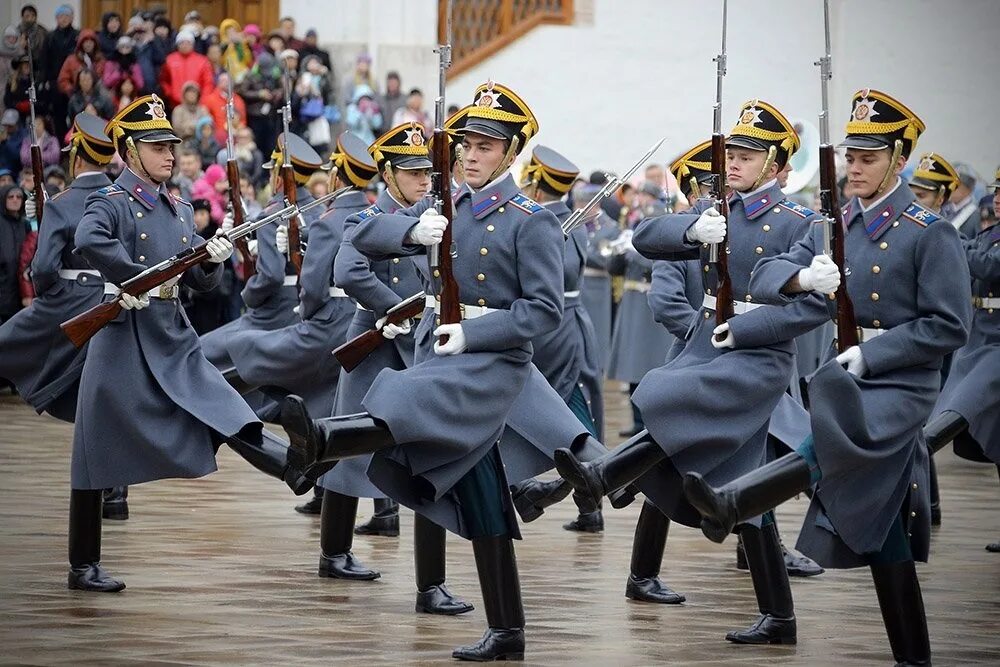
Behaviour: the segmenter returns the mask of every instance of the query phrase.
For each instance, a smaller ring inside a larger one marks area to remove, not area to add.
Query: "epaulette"
[[[901,215],[909,219],[922,227],[924,227],[942,218],[930,210],[922,206],[918,202],[913,202]]]
[[[509,200],[511,204],[530,214],[532,214],[542,210],[544,208],[533,200],[522,193],[518,193]]]
[[[808,208],[800,204],[787,200],[783,200],[778,203],[778,206],[795,214],[802,218],[806,218],[815,215],[815,212]]]
[[[125,192],[123,188],[116,183],[113,183],[98,190],[97,189],[97,193],[103,195],[111,195],[122,194]]]
[[[382,210],[376,205],[372,205],[358,213],[358,217],[361,222],[382,213]]]

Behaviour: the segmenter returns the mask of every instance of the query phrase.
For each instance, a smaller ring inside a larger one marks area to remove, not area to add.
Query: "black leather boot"
[[[810,558],[790,550],[782,543],[781,547],[787,572],[790,577],[808,577],[817,576],[825,572],[824,568]]]
[[[312,497],[308,501],[294,507],[295,511],[302,514],[311,515],[320,515],[322,507],[323,489],[317,486],[313,490],[314,492]]]
[[[659,577],[661,565],[670,524],[670,520],[652,502],[646,501],[642,507],[635,531],[632,552],[630,572],[625,591],[626,598],[638,601],[665,604],[680,604],[686,600],[685,596],[675,592],[663,584]]]
[[[223,377],[231,387],[237,391],[241,395],[245,395],[259,388],[261,386],[250,383],[241,377],[234,366],[229,368],[219,370]]]
[[[737,524],[764,513],[807,489],[811,486],[810,468],[805,459],[793,451],[716,489],[708,484],[699,473],[687,473],[684,480],[684,492],[687,499],[703,516],[701,527],[704,534],[711,540],[719,543],[723,542]]]
[[[259,435],[253,429],[245,429],[239,433],[226,439],[228,445],[255,468],[272,477],[283,480],[296,495],[303,495],[313,488],[313,482],[305,476],[305,471],[313,455],[292,443],[285,442],[264,428]]]
[[[590,498],[582,497],[578,492],[574,491],[573,496],[574,501],[578,509],[578,514],[577,518],[563,525],[564,529],[572,532],[601,533],[604,529],[604,522],[600,502],[597,506],[597,509],[593,511],[587,511],[591,504]]]
[[[319,577],[355,580],[373,580],[380,578],[380,573],[370,569],[357,560],[351,551],[358,498],[341,494],[327,489],[324,494],[321,516],[321,552],[318,571]]]
[[[453,657],[460,660],[482,662],[500,660],[523,660],[525,645],[523,608],[515,554],[512,539],[509,535],[475,538],[471,539],[487,618],[488,628],[479,643],[454,649]]]
[[[314,462],[305,471],[308,478],[315,479],[334,467],[340,459],[369,454],[396,444],[386,425],[366,413],[314,420],[309,416],[303,399],[294,395],[288,395],[283,402],[280,421],[292,444],[307,452],[315,452]]]
[[[608,496],[611,506],[616,509],[623,509],[633,503],[640,492],[638,488],[633,484],[629,484],[624,487],[615,491],[609,492]]]
[[[125,584],[122,580],[112,577],[101,565],[101,550],[102,490],[87,490],[71,489],[68,543],[68,551],[70,566],[68,577],[68,589],[101,592],[117,592],[125,589]]]
[[[354,530],[355,535],[363,535],[393,537],[398,537],[400,532],[399,527],[399,505],[394,500],[378,498],[373,500],[374,508],[374,514],[368,522],[358,525]]]
[[[602,497],[629,484],[665,458],[663,451],[651,437],[648,431],[644,430],[607,454],[593,461],[581,463],[569,449],[562,448],[555,450],[554,459],[557,470],[562,477],[571,483],[582,499],[589,501],[589,507],[581,507],[581,511],[597,511]]]
[[[102,518],[109,520],[127,520],[129,517],[128,498],[128,486],[121,486],[104,489],[103,495]]]
[[[943,448],[968,428],[968,421],[955,411],[945,411],[925,426],[923,432],[927,445],[932,454]]]
[[[562,479],[543,482],[530,477],[529,479],[511,486],[511,494],[514,506],[523,523],[529,523],[539,518],[544,512],[545,508],[564,500],[572,490],[572,486]]]
[[[415,612],[444,615],[456,615],[466,613],[474,609],[473,605],[453,595],[445,585],[446,573],[446,530],[420,514],[414,514],[414,552],[416,584],[418,588],[415,607]]]
[[[880,608],[893,655],[898,665],[931,665],[931,651],[924,607],[914,562],[908,561],[870,566]]]
[[[772,523],[759,528],[749,525],[743,525],[741,532],[754,589],[761,615],[748,629],[731,631],[725,636],[728,641],[743,644],[795,644],[798,638],[791,591],[776,525]]]

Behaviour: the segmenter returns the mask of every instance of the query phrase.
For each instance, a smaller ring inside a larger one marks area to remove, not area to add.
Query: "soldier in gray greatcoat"
[[[222,264],[232,253],[233,245],[222,235],[207,242],[209,259],[149,293],[136,296],[123,292],[113,297],[122,303],[123,312],[91,339],[81,377],[72,457],[69,544],[69,588],[96,591],[119,591],[125,583],[112,577],[100,566],[100,525],[101,489],[167,478],[204,476],[216,469],[215,452],[224,441],[261,471],[284,480],[298,493],[310,488],[301,471],[313,460],[309,454],[267,434],[251,410],[201,354],[197,338],[177,298],[179,279],[194,289],[212,288],[222,278]],[[74,239],[79,253],[107,282],[118,285],[149,267],[199,244],[191,205],[170,195],[164,186],[173,165],[172,144],[178,143],[159,98],[152,94],[135,100],[109,122],[106,130],[127,166],[115,183],[90,194]]]
[[[462,322],[437,325],[437,318],[424,314],[416,333],[415,365],[405,370],[382,369],[363,400],[367,415],[314,422],[289,399],[282,419],[292,439],[320,446],[322,461],[375,452],[367,474],[384,493],[472,541],[489,627],[479,643],[457,649],[452,656],[467,660],[522,659],[524,648],[524,617],[512,540],[519,534],[497,445],[512,406],[531,375],[532,340],[558,326],[563,310],[562,260],[563,238],[557,217],[521,193],[508,170],[523,145],[537,132],[538,124],[527,105],[509,88],[490,82],[478,88],[462,132],[465,184],[454,194],[453,245],[440,251],[450,254],[463,310]],[[423,254],[427,247],[439,245],[448,222],[425,202],[395,214],[367,211],[359,214],[351,238],[356,248],[374,260]]]
[[[609,243],[618,237],[620,231],[617,218],[613,219],[603,211],[599,211],[595,216],[587,221],[588,252],[585,265],[580,299],[581,303],[591,320],[595,331],[601,372],[606,371],[611,347],[612,327],[612,283],[608,267],[608,256],[604,253]],[[580,183],[573,190],[574,199],[582,203],[590,199],[600,187]]]
[[[11,379],[26,402],[39,412],[47,412],[58,419],[72,423],[75,418],[79,382],[87,347],[77,348],[62,334],[59,325],[101,302],[104,294],[104,284],[99,272],[93,269],[75,251],[74,238],[77,226],[83,216],[85,199],[94,191],[111,184],[102,169],[114,158],[115,148],[104,132],[105,121],[88,113],[80,113],[74,119],[72,139],[63,151],[69,153],[70,174],[75,177],[68,188],[55,196],[46,207],[44,224],[39,225],[38,246],[31,265],[31,278],[37,296],[30,306],[20,311],[0,328],[0,376]],[[104,519],[128,519],[127,487],[106,489],[102,509]]]
[[[829,358],[809,382],[812,434],[797,450],[716,490],[694,475],[685,480],[686,495],[704,516],[702,531],[719,542],[732,523],[767,510],[815,483],[816,487],[797,547],[827,568],[870,567],[893,657],[900,664],[931,664],[931,649],[914,559],[927,561],[929,536],[928,455],[922,429],[938,398],[943,357],[966,343],[971,315],[968,271],[958,233],[947,221],[914,201],[914,193],[898,178],[925,124],[913,112],[885,93],[867,88],[854,94],[846,141],[850,200],[844,208],[846,267],[836,268],[823,253],[823,229],[818,225],[787,254],[764,259],[755,269],[750,288],[755,301],[794,305],[808,294],[831,294],[840,284],[843,269],[858,328],[858,343]],[[835,301],[825,299],[834,314]]]
[[[932,453],[953,440],[955,453],[968,460],[995,463],[1000,473],[1000,374],[1000,292],[1000,223],[982,229],[974,238],[964,240],[964,249],[972,279],[972,296],[973,314],[968,343],[954,354],[949,375],[924,433]],[[1000,169],[992,186],[994,211],[1000,216]],[[1000,542],[987,545],[989,552],[1000,552]]]
[[[787,252],[806,233],[815,213],[784,199],[775,177],[800,144],[790,122],[772,105],[755,99],[742,106],[737,124],[726,140],[729,217],[726,223],[707,198],[697,202],[692,211],[641,221],[631,241],[648,258],[675,261],[709,257],[709,244],[727,241],[719,250],[728,256],[735,315],[720,325],[715,320],[717,278],[710,262],[702,273],[705,289],[700,314],[686,328],[684,349],[665,365],[648,373],[633,396],[647,429],[595,463],[582,464],[568,453],[557,453],[557,470],[577,488],[597,496],[633,482],[669,519],[697,527],[701,516],[684,499],[681,481],[685,472],[697,472],[723,482],[755,469],[766,461],[770,419],[788,387],[794,370],[794,338],[826,320],[826,310],[819,295],[796,303],[792,309],[755,304],[749,290],[751,272],[761,257]],[[727,633],[727,640],[739,643],[795,643],[797,634],[789,584],[778,533],[770,516],[754,517],[740,525],[761,617],[748,629]]]
[[[415,257],[395,257],[374,262],[353,247],[350,237],[356,222],[350,217],[334,266],[334,279],[357,302],[347,339],[377,328],[387,340],[349,373],[342,369],[332,416],[356,414],[363,411],[363,398],[382,369],[403,370],[413,365],[414,343],[410,324],[385,324],[386,311],[423,289]],[[348,172],[342,177],[360,188],[378,172],[388,186],[372,207],[360,206],[370,212],[394,213],[420,202],[429,192],[431,163],[420,125],[408,123],[390,129],[367,148],[360,140],[340,145],[333,159]],[[373,580],[381,575],[358,561],[351,551],[359,497],[386,498],[366,475],[371,456],[346,459],[320,478],[317,486],[325,489],[322,504],[319,576],[355,580]],[[414,521],[414,552],[417,593],[415,609],[420,612],[453,615],[472,611],[472,605],[450,593],[445,584],[445,529],[418,513]],[[398,535],[398,506],[394,502],[396,525]]]

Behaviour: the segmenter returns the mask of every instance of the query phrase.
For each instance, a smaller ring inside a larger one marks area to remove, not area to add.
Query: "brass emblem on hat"
[[[422,146],[425,142],[422,131],[413,120],[411,121],[411,126],[409,130],[404,130],[406,137],[405,143],[408,145],[418,147]]]
[[[757,107],[757,100],[755,99],[750,104],[742,113],[739,122],[744,125],[755,125],[761,122],[760,116],[763,110]]]
[[[164,119],[167,117],[163,107],[163,103],[157,95],[153,94],[151,96],[151,102],[148,103],[147,115],[154,119]]]
[[[920,171],[934,171],[935,162],[933,158],[929,155],[923,158],[920,162],[917,169]]]
[[[875,101],[869,98],[870,89],[864,89],[861,93],[861,97],[857,102],[854,111],[854,118],[858,121],[864,121],[869,120],[875,116],[879,115],[874,108]]]
[[[496,108],[500,107],[499,100],[501,93],[495,91],[494,88],[495,82],[491,79],[486,82],[486,88],[480,95],[475,105],[482,107]]]

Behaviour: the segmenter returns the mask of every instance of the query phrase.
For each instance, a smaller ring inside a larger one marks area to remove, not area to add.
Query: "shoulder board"
[[[941,219],[941,217],[916,202],[913,202],[902,214],[902,216],[923,227],[936,221]]]
[[[522,193],[518,193],[509,200],[511,204],[521,209],[530,214],[532,214],[542,210],[543,207]]]
[[[787,200],[783,200],[778,203],[778,206],[797,215],[802,218],[806,218],[815,215],[815,212],[808,208],[800,204]]]
[[[110,195],[123,194],[124,190],[121,186],[116,183],[112,183],[112,184],[104,187],[96,191],[99,194],[106,195]]]
[[[369,218],[373,217],[382,213],[382,210],[376,205],[372,205],[357,214],[360,221],[363,221]]]
[[[61,191],[57,193],[50,198],[50,201],[54,201],[69,192],[69,188],[66,189]]]
[[[192,206],[192,204],[188,201],[180,197],[175,195],[171,195],[171,196],[176,202],[190,206]]]

